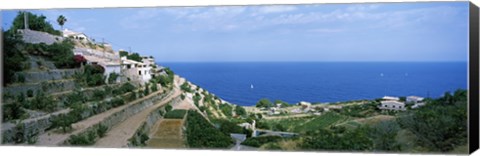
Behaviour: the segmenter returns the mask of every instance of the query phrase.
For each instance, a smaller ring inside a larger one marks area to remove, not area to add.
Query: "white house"
[[[425,99],[423,97],[415,96],[410,96],[406,97],[406,103],[415,103],[413,104],[421,102]]]
[[[74,55],[80,55],[84,57],[87,61],[87,64],[96,64],[102,66],[105,70],[104,75],[108,78],[111,73],[121,74],[121,63],[119,57],[114,54],[107,53],[91,49],[84,48],[80,48],[76,47],[73,51],[74,51]],[[117,78],[117,82],[119,81]]]
[[[66,29],[64,30],[63,31],[63,37],[75,39],[80,41],[84,43],[91,42],[87,35],[83,34],[85,33],[71,31],[71,30]]]
[[[402,111],[406,110],[405,105],[405,103],[397,101],[389,100],[385,101],[381,101],[381,105],[377,108],[384,110],[402,110]]]
[[[121,57],[121,66],[122,73],[132,81],[140,84],[144,84],[150,81],[151,77],[150,70],[152,68],[148,66],[142,62],[139,62],[132,60],[127,59],[124,55],[124,57]]]
[[[303,107],[308,108],[312,105],[311,104],[310,102],[301,101],[301,103],[300,101],[298,105],[302,106]]]
[[[397,97],[389,96],[385,96],[381,99],[386,100],[394,101],[398,101],[401,100]]]
[[[421,102],[420,103],[416,103],[412,106],[411,107],[412,109],[416,109],[417,108],[425,105],[425,103]]]

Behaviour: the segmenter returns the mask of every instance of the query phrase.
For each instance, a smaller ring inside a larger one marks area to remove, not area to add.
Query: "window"
[[[139,75],[141,75],[141,71],[139,71]]]
[[[395,105],[391,106],[394,108],[395,108]]]
[[[384,107],[387,107],[387,105],[384,105]]]

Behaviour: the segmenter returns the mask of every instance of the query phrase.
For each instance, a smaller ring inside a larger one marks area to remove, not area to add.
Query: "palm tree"
[[[63,30],[63,26],[65,23],[66,21],[67,23],[67,19],[62,15],[60,15],[57,19],[58,24],[60,25],[62,30]]]

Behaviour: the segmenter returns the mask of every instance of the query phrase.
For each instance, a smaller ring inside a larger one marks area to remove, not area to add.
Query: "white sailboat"
[[[254,87],[252,83],[251,85],[251,89],[255,88]]]

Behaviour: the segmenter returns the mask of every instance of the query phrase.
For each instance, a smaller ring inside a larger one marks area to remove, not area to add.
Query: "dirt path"
[[[130,117],[124,121],[111,128],[107,133],[105,137],[102,138],[96,142],[95,147],[127,147],[128,139],[132,137],[140,126],[141,126],[151,112],[154,111],[160,107],[164,106],[166,104],[171,100],[176,97],[180,96],[181,92],[178,84],[181,84],[182,80],[175,76],[176,81],[173,95],[157,103]]]
[[[56,129],[51,130],[39,136],[38,139],[37,143],[38,145],[47,146],[55,146],[60,145],[65,141],[72,135],[76,135],[82,132],[88,128],[103,121],[106,118],[117,112],[121,111],[128,107],[146,99],[151,98],[154,96],[158,96],[161,92],[162,91],[158,91],[142,98],[133,101],[128,104],[114,108],[111,109],[102,113],[95,115],[74,124],[72,124],[73,131],[72,132],[63,134],[64,133],[55,133]]]
[[[193,104],[193,100],[190,98],[186,97],[185,99],[178,103],[173,104],[172,107],[174,109],[181,109],[186,110],[193,109],[198,110],[196,106]]]
[[[182,148],[186,148],[184,141],[183,133],[182,129],[184,121],[185,120],[179,119],[162,119],[157,122],[161,122],[155,127],[155,131],[151,134],[150,138],[146,143],[148,148],[177,148],[175,149]]]

